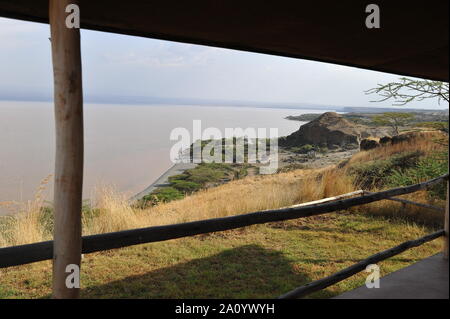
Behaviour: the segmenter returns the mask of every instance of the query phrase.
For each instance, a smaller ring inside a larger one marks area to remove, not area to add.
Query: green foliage
[[[366,116],[357,114],[344,114],[344,118],[356,124],[367,124],[367,121]]]
[[[246,177],[248,174],[248,168],[251,166],[247,164],[242,164],[244,165],[238,165],[238,166],[234,172],[234,178],[236,179],[240,179]]]
[[[197,158],[202,154],[202,161],[206,161],[206,158],[203,158],[203,153],[204,149],[208,144],[210,147],[209,156],[214,156],[215,152],[219,152],[221,150],[220,162],[229,162],[237,164],[240,163],[248,163],[249,159],[248,155],[249,151],[253,149],[258,154],[261,152],[267,152],[271,150],[271,139],[267,138],[263,139],[242,137],[237,138],[235,137],[229,139],[223,138],[220,140],[201,140],[199,144],[198,142],[191,144],[190,149],[190,159]]]
[[[433,121],[435,122],[422,122],[417,124],[416,126],[426,128],[434,129],[446,132],[448,133],[449,126],[449,122],[448,121],[444,122],[439,122]]]
[[[316,148],[315,146],[308,144],[306,144],[299,147],[294,147],[290,148],[291,151],[295,153],[302,154],[306,154],[311,151],[315,150]]]
[[[211,183],[215,183],[219,182],[230,174],[234,171],[233,167],[229,164],[217,163],[201,163],[194,168],[186,170],[183,174],[176,175],[169,178],[169,182],[172,187],[180,189],[185,187],[192,188],[196,188],[194,191],[206,186],[206,184]],[[197,185],[191,184],[193,183]]]
[[[172,187],[183,193],[192,193],[199,190],[201,187],[201,185],[197,183],[191,181],[181,180],[173,180],[171,184]]]
[[[185,174],[189,176],[185,180],[199,184],[203,187],[210,183],[215,183],[219,182],[226,177],[228,173],[232,172],[233,170],[229,164],[217,163],[202,163],[194,168],[186,171]]]
[[[382,114],[374,116],[372,120],[374,125],[379,126],[388,126],[392,127],[396,135],[400,134],[399,133],[399,127],[408,125],[414,118],[414,115],[410,113],[392,112],[386,112]]]
[[[408,153],[403,153],[393,156],[389,159],[375,161],[354,166],[350,169],[350,173],[355,176],[355,184],[364,189],[383,187],[387,185],[390,174],[391,175],[397,170],[415,167],[418,163],[420,158],[423,154],[420,152],[406,152]]]
[[[397,102],[393,105],[404,105],[413,101],[421,101],[427,99],[437,99],[438,103],[443,100],[444,101],[449,102],[449,83],[445,82],[429,80],[419,80],[403,77],[401,77],[398,81],[385,84],[378,84],[378,86],[365,92],[367,94],[379,94],[382,98],[378,102],[394,99]]]
[[[301,121],[305,122],[309,122],[314,120],[318,118],[321,114],[319,113],[314,113],[310,114],[310,113],[308,114],[303,114],[296,116],[287,116],[286,119],[291,120]]]
[[[45,206],[40,209],[39,222],[40,224],[44,226],[44,231],[50,234],[53,233],[54,225],[54,221],[53,208],[49,206]]]
[[[157,189],[150,194],[143,197],[142,201],[146,204],[157,204],[163,202],[163,203],[168,202],[174,200],[182,199],[184,196],[184,194],[178,190],[172,187],[162,187]]]
[[[424,181],[429,180],[448,173],[448,163],[447,156],[440,154],[434,154],[434,155],[426,157],[420,160],[415,167],[404,169],[394,169],[389,177],[388,175],[387,182],[389,186],[394,187],[405,186],[419,183]],[[445,200],[446,196],[446,183],[441,183],[431,188],[429,194],[430,196]]]
[[[316,145],[305,144],[301,146],[297,146],[289,147],[289,151],[299,154],[307,154],[312,151],[315,151],[321,154],[325,154],[329,152],[329,150],[326,144]]]
[[[50,237],[52,236],[54,229],[54,210],[51,203],[47,203],[49,206],[41,206],[38,217],[39,219],[39,224],[42,225],[43,232]],[[92,219],[96,217],[100,214],[100,210],[95,208],[91,208],[89,201],[84,201],[82,207],[82,212],[81,210],[83,224],[89,223]],[[0,233],[6,234],[8,230],[9,230],[13,227],[14,219],[12,216],[0,216]]]
[[[443,152],[435,153],[424,158],[421,152],[409,152],[396,155],[387,160],[381,160],[355,166],[350,171],[355,178],[355,183],[362,188],[381,188],[386,187],[391,188],[415,184],[441,176],[448,172],[448,154]],[[435,186],[430,190],[429,195],[433,198],[445,199],[446,193],[446,185],[442,183]]]
[[[171,183],[175,181],[184,180],[186,180],[189,176],[190,175],[184,173],[182,174],[171,176],[168,178],[168,181]]]
[[[138,206],[142,208],[160,203],[165,203],[174,200],[182,199],[187,194],[191,194],[201,189],[205,188],[210,184],[217,184],[222,182],[227,179],[236,178],[241,178],[247,175],[247,171],[248,165],[235,165],[220,163],[201,163],[194,168],[186,170],[184,173],[169,177],[169,186],[159,188],[144,197],[139,201]]]

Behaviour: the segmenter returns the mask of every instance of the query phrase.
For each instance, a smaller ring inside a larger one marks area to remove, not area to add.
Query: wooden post
[[[66,287],[66,278],[72,273],[66,273],[67,267],[71,265],[80,266],[81,256],[81,218],[83,167],[83,110],[80,38],[79,28],[68,28],[65,21],[68,14],[65,10],[69,4],[79,4],[79,0],[49,0],[49,16],[51,32],[52,55],[54,78],[54,94],[56,133],[56,150],[54,196],[54,216],[55,220],[54,233],[53,262],[53,298],[78,298],[80,289]]]
[[[448,260],[449,254],[449,181],[447,178],[447,191],[446,206],[445,210],[444,229],[445,230],[444,241],[443,254],[445,259]]]

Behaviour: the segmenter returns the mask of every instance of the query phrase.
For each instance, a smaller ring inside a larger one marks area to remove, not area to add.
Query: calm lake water
[[[175,128],[183,127],[192,132],[193,120],[202,120],[202,129],[209,127],[217,127],[224,133],[224,128],[278,128],[280,136],[288,135],[298,129],[304,123],[283,119],[289,115],[296,115],[304,113],[320,113],[325,111],[311,110],[279,109],[236,107],[178,106],[113,105],[85,104],[85,168],[84,197],[89,199],[95,187],[104,184],[113,185],[120,191],[132,195],[144,189],[172,165],[169,156],[170,149],[176,141],[169,141],[170,132]],[[48,102],[16,102],[0,101],[0,201],[21,201],[33,198],[34,194],[42,179],[53,173],[54,165],[54,120],[52,104]],[[45,197],[51,200],[53,186],[51,182],[46,186]]]

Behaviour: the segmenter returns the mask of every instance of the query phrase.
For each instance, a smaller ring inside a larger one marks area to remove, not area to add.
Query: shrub
[[[183,174],[185,173],[182,174],[171,176],[168,178],[169,183],[176,182],[174,181],[181,180],[185,180],[190,176],[187,174]]]
[[[168,178],[170,186],[159,188],[150,194],[142,198],[139,202],[137,206],[143,208],[163,202],[164,203],[183,198],[185,194],[191,194],[207,186],[207,184],[220,182],[227,177],[230,173],[234,174],[235,178],[239,178],[246,175],[246,170],[245,166],[236,172],[230,164],[218,163],[201,163],[194,168],[186,170],[184,173],[170,177]]]
[[[214,183],[218,182],[227,176],[227,174],[233,171],[233,168],[229,164],[217,163],[202,163],[194,168],[186,171],[185,174],[189,176],[185,180],[199,184],[203,187],[208,183]]]
[[[245,165],[237,165],[237,169],[234,172],[234,178],[236,179],[240,179],[246,177],[248,174],[248,168],[251,166],[247,164],[243,164]]]
[[[355,184],[364,189],[376,188],[380,188],[385,186],[389,183],[388,180],[390,176],[394,173],[394,171],[408,168],[415,167],[419,161],[419,158],[424,154],[421,152],[408,152],[392,156],[390,159],[373,161],[374,162],[356,165],[350,169],[350,173],[355,176]]]
[[[404,169],[394,169],[388,179],[388,185],[392,187],[396,187],[410,185],[429,180],[448,173],[448,161],[446,156],[441,156],[441,154],[434,154],[420,160],[415,167]],[[446,196],[446,183],[441,183],[431,187],[429,194],[430,196],[445,200]]]
[[[314,146],[309,144],[306,144],[299,147],[294,147],[290,148],[291,151],[295,153],[302,154],[306,154],[311,151],[315,150],[315,148]]]
[[[201,188],[201,185],[197,183],[191,181],[181,180],[174,180],[171,184],[172,187],[183,193],[191,193],[197,191]]]
[[[434,121],[436,122],[422,122],[417,124],[416,126],[421,127],[439,130],[448,133],[449,129],[449,125],[448,121],[444,122],[438,122]]]
[[[224,177],[224,175],[222,172],[216,171],[209,169],[199,169],[194,172],[190,171],[189,170],[189,174],[190,176],[186,179],[189,181],[199,184],[203,186],[209,183],[215,182],[220,179]]]
[[[163,187],[157,189],[150,194],[145,196],[144,196],[142,200],[145,204],[144,206],[147,206],[149,204],[155,205],[156,204],[163,202],[163,203],[184,198],[184,194],[182,193],[178,190],[172,187]]]

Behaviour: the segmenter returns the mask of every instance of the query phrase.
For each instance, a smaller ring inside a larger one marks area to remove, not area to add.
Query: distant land
[[[412,108],[398,107],[394,108],[394,107],[390,108],[382,107],[343,107],[343,112],[354,113],[371,113],[392,112],[423,112],[427,113],[434,112],[443,112],[447,114],[449,113],[449,109],[444,107],[445,108],[439,109],[424,109]]]
[[[347,110],[342,116],[346,119],[358,124],[377,126],[373,121],[374,116],[380,113],[397,111],[403,113],[409,113],[413,115],[412,123],[416,124],[426,122],[448,122],[449,118],[449,110],[440,110],[406,109],[395,109],[383,108],[372,110],[369,108],[358,107],[354,108],[346,108]],[[299,115],[292,115],[285,117],[285,119],[306,122],[314,121],[321,116],[321,114],[311,113],[306,113]]]
[[[449,110],[445,107],[438,109],[421,109],[398,107],[387,108],[383,107],[328,105],[323,104],[305,103],[300,102],[296,103],[245,101],[233,100],[211,99],[183,98],[150,97],[138,96],[114,96],[94,95],[86,94],[84,98],[85,103],[132,105],[182,105],[234,107],[274,108],[293,109],[323,110],[350,113],[374,113],[399,111],[403,112],[416,111],[436,111]],[[0,100],[9,101],[49,102],[53,101],[52,95],[46,94],[29,94],[25,93],[17,94],[0,92]]]

